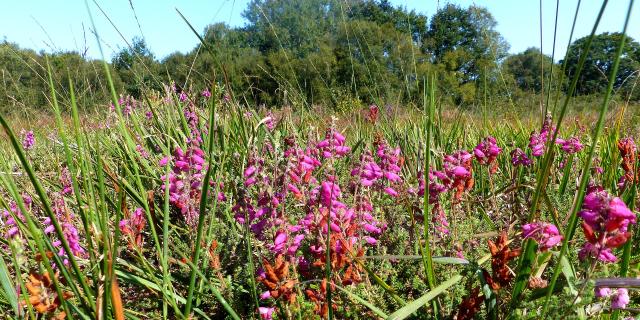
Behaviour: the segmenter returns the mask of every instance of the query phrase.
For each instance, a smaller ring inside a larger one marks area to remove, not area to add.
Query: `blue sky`
[[[188,52],[199,42],[178,15],[174,8],[180,9],[198,31],[213,22],[224,22],[233,26],[242,26],[245,22],[241,15],[250,0],[132,0],[140,25],[136,22],[129,0],[96,0],[127,40],[142,35],[157,58],[162,58],[174,51]],[[16,1],[6,0],[0,11],[0,39],[18,43],[22,47],[45,51],[64,50],[87,51],[88,57],[100,58],[94,35],[90,32],[91,23],[83,0],[28,0]],[[531,46],[540,46],[539,18],[539,0],[460,0],[456,1],[414,0],[391,0],[393,4],[430,15],[436,12],[438,1],[441,6],[449,1],[464,6],[475,4],[487,7],[498,22],[497,29],[510,44],[512,53],[520,52]],[[102,39],[106,57],[110,58],[114,51],[125,46],[124,40],[100,12],[94,3],[90,0],[90,6],[96,23],[96,27]],[[557,38],[556,57],[560,57],[564,54],[569,35],[577,0],[561,0]],[[610,0],[598,32],[621,30],[628,3],[624,0]],[[581,37],[589,34],[600,6],[600,0],[583,0],[576,29],[576,37]],[[543,51],[551,55],[556,0],[543,0]],[[640,4],[635,5],[627,34],[640,41]]]

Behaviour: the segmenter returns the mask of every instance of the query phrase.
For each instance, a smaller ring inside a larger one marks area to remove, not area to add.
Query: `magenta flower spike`
[[[22,138],[22,144],[23,148],[27,151],[32,150],[35,146],[35,139],[33,131],[25,131],[24,128],[21,132]]]
[[[491,136],[484,138],[474,149],[473,151],[476,159],[480,164],[489,166],[490,170],[490,173],[494,173],[497,169],[497,164],[496,160],[498,155],[501,153],[502,149],[498,146],[495,138]]]
[[[532,223],[526,224],[521,228],[523,229],[522,234],[523,238],[527,239],[530,238],[537,242],[540,247],[541,251],[545,251],[560,244],[563,238],[560,234],[556,226],[552,224],[548,223],[540,222]]]
[[[530,166],[532,165],[532,161],[528,158],[526,154],[522,149],[518,148],[515,148],[511,153],[511,161],[512,165],[517,166]]]
[[[601,261],[610,263],[617,261],[617,257],[613,254],[612,249],[620,247],[630,239],[631,234],[627,231],[629,224],[635,224],[637,219],[636,214],[632,212],[620,198],[612,196],[606,191],[600,187],[591,186],[583,201],[582,209],[578,214],[583,220],[582,227],[587,241],[579,253],[579,258],[583,260],[589,258],[595,258]]]

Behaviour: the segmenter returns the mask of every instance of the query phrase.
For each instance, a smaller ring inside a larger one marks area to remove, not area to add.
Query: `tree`
[[[495,68],[498,62],[507,55],[508,45],[502,37],[495,29],[496,21],[486,8],[474,6],[465,9],[453,4],[448,4],[432,17],[427,34],[428,39],[425,43],[425,51],[431,53],[434,63],[444,63],[448,71],[454,71],[460,73],[462,83],[478,80],[485,70]]]
[[[611,33],[605,32],[594,37],[582,71],[578,79],[578,84],[576,90],[576,94],[586,94],[601,93],[605,90],[621,37],[622,33]],[[623,50],[618,71],[613,84],[615,89],[619,89],[634,82],[640,71],[640,44],[632,38],[627,36],[626,42]],[[578,61],[584,49],[584,45],[588,40],[588,36],[579,39],[572,43],[568,50],[567,59],[566,75],[568,79],[572,79],[576,72]]]
[[[276,0],[252,0],[249,4],[247,9],[243,12],[243,17],[249,21],[246,28],[250,35],[249,42],[251,46],[256,47],[263,53],[285,49],[290,50],[294,57],[302,57],[312,51],[317,50],[317,42],[330,28],[333,24],[333,0],[302,0],[298,1]]]
[[[401,7],[395,7],[387,0],[373,1],[375,0],[355,0],[350,3],[348,10],[348,18],[351,20],[365,20],[389,27],[393,28],[398,32],[410,35],[415,44],[420,46],[427,34],[427,17],[414,11],[408,11]]]
[[[502,64],[505,74],[511,77],[519,89],[530,92],[541,92],[543,81],[541,77],[541,54],[539,48],[531,47],[520,53],[508,56],[503,62]],[[551,67],[552,61],[551,57],[544,55],[542,59],[544,67],[544,80],[547,81]]]
[[[155,57],[146,44],[144,39],[135,37],[132,41],[131,47],[124,48],[117,53],[112,59],[112,64],[123,81],[125,85],[125,90],[131,95],[136,98],[140,98],[142,94],[143,89],[150,89],[161,90],[160,80],[158,77],[159,73],[158,63],[155,59]]]

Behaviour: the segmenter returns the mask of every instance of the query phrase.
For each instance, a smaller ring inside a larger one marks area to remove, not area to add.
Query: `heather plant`
[[[59,93],[51,82],[49,95],[57,123],[49,139],[45,132],[19,131],[0,114],[8,145],[0,160],[0,315],[13,318],[44,319],[194,319],[347,319],[417,319],[616,318],[637,316],[639,281],[637,211],[638,153],[634,133],[611,122],[608,95],[603,99],[594,130],[583,130],[584,122],[564,121],[571,96],[533,121],[497,121],[463,116],[464,110],[440,104],[436,74],[423,82],[423,108],[408,107],[405,115],[372,105],[355,115],[351,112],[310,112],[302,105],[299,110],[267,110],[250,108],[222,83],[211,83],[206,89],[168,84],[139,98],[118,95],[112,86],[112,102],[106,102],[98,126],[81,122],[71,80],[68,113],[58,106]],[[609,81],[609,95],[615,75],[616,58]],[[107,83],[113,85],[106,64]],[[620,39],[618,57],[625,41]]]

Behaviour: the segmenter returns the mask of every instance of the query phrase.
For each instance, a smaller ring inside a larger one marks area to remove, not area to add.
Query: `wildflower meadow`
[[[104,84],[111,95],[94,115],[81,112],[71,77],[65,94],[56,88],[48,59],[45,65],[51,114],[48,127],[18,126],[15,117],[0,113],[0,235],[0,317],[8,319],[596,319],[633,319],[640,316],[640,232],[637,207],[640,178],[640,136],[632,105],[612,92],[626,39],[620,37],[604,94],[594,101],[590,112],[572,110],[577,82],[591,42],[585,43],[574,75],[565,79],[567,93],[549,89],[548,96],[541,94],[541,109],[524,115],[488,111],[493,107],[485,99],[475,111],[444,102],[445,93],[437,69],[416,83],[418,96],[401,108],[370,103],[344,109],[289,105],[278,108],[256,108],[223,82],[184,86],[168,80],[159,90],[143,90],[139,97],[116,91],[108,64],[103,62]],[[630,19],[627,12],[623,35]]]

